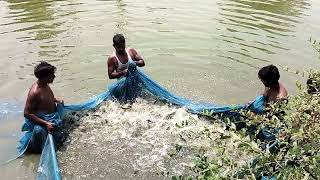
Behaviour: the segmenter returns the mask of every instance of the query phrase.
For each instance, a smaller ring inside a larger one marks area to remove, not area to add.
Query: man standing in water
[[[115,48],[115,52],[114,52],[109,56],[107,64],[108,64],[108,75],[109,79],[114,79],[119,78],[123,76],[126,76],[128,72],[128,68],[130,61],[135,62],[136,66],[143,67],[145,64],[144,59],[139,55],[135,49],[131,48],[126,48],[124,35],[120,34],[116,34],[113,38],[113,47]]]
[[[49,84],[54,82],[56,68],[50,64],[46,62],[42,62],[36,66],[34,70],[34,74],[38,79],[31,87],[28,94],[25,106],[24,111],[25,122],[21,130],[26,132],[25,136],[21,140],[21,145],[18,150],[23,153],[27,150],[36,153],[41,153],[47,136],[48,132],[53,133],[54,138],[56,143],[61,136],[58,132],[61,125],[61,120],[59,115],[57,112],[57,105],[64,102],[55,98]]]
[[[265,89],[263,95],[265,97],[267,102],[276,102],[282,100],[286,98],[288,94],[286,89],[280,82],[279,84],[280,75],[277,67],[273,65],[269,65],[264,67],[259,70],[258,75],[259,79],[261,80],[265,87]]]

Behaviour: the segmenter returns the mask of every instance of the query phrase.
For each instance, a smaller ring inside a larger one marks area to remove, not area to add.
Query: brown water
[[[123,33],[127,38],[128,45],[135,48],[145,57],[147,66],[143,69],[154,79],[177,94],[195,100],[225,104],[246,102],[253,99],[263,88],[256,75],[260,67],[272,63],[280,67],[289,67],[289,72],[281,70],[281,80],[287,87],[290,93],[295,93],[295,80],[305,80],[301,76],[291,72],[311,68],[320,68],[318,56],[306,40],[311,36],[320,39],[320,2],[316,0],[214,0],[204,0],[198,3],[190,0],[136,1],[130,0],[100,1],[78,0],[1,0],[0,5],[0,82],[0,107],[7,102],[22,108],[28,88],[34,80],[33,67],[41,60],[46,60],[58,67],[56,80],[53,86],[56,95],[64,97],[67,103],[82,101],[104,90],[111,81],[107,80],[106,63],[107,56],[112,52],[112,36],[116,33]],[[0,109],[0,158],[1,162],[14,156],[13,152],[17,143],[22,117],[12,106]],[[32,156],[14,162],[0,169],[1,179],[33,177],[38,157]],[[8,114],[3,109],[15,110]]]

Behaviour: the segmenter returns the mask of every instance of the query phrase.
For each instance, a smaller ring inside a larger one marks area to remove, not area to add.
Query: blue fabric
[[[59,104],[55,113],[48,114],[40,113],[36,115],[44,120],[54,124],[55,129],[53,135],[48,133],[46,127],[41,126],[26,118],[21,130],[26,132],[20,140],[20,146],[17,148],[21,157],[27,150],[31,152],[37,153],[41,153],[40,163],[39,165],[37,177],[36,179],[41,180],[47,179],[54,180],[60,180],[61,178],[60,172],[56,156],[55,147],[55,142],[60,142],[63,136],[61,131],[62,123],[61,116],[63,112],[64,107],[60,104]]]
[[[109,91],[106,91],[102,93],[85,102],[86,103],[70,105],[66,105],[62,107],[60,107],[59,111],[61,112],[62,116],[67,112],[74,111],[80,111],[92,109],[96,107],[101,103],[106,100],[111,98],[113,96],[111,96]]]
[[[41,153],[43,146],[45,138],[46,140],[47,132],[46,127],[43,127],[34,123],[34,122],[26,118],[25,117],[25,121],[22,127],[22,131],[25,132],[25,133],[19,142],[20,142],[18,149],[20,155],[19,156],[23,155],[27,150],[27,149],[32,151],[33,152],[37,152]],[[60,119],[63,110],[63,106],[62,105],[58,105],[57,110],[57,112],[49,114],[40,113],[36,115],[38,116],[38,117],[55,125],[55,138],[61,138],[61,132],[62,122],[61,117]],[[29,147],[29,145],[32,140],[32,147]]]
[[[120,79],[109,86],[108,90],[81,104],[69,105],[64,106],[60,105],[57,108],[57,112],[50,114],[38,114],[39,117],[54,124],[58,130],[62,125],[61,117],[65,114],[71,111],[78,111],[89,110],[95,108],[104,101],[110,99],[115,99],[122,103],[133,101],[140,96],[151,96],[167,103],[183,107],[185,107],[189,112],[199,114],[203,113],[205,110],[214,113],[227,113],[242,109],[248,109],[259,113],[263,112],[263,107],[265,98],[262,96],[257,97],[253,102],[248,105],[220,105],[204,103],[195,103],[191,101],[173,94],[155,82],[140,70],[136,68],[136,66],[133,62],[129,62],[128,76],[120,78]],[[52,179],[59,180],[61,179],[55,151],[55,145],[54,141],[56,141],[58,135],[53,134],[53,137],[50,133],[47,137],[47,130],[44,128],[25,118],[25,122],[21,130],[26,132],[20,141],[20,145],[18,149],[21,155],[27,150],[29,144],[38,148],[38,150],[42,150],[41,160],[39,166],[39,173],[36,178],[40,180],[45,179]],[[47,142],[43,145],[45,137]]]
[[[82,104],[64,106],[63,110],[64,112],[73,111],[77,111],[86,110],[94,108],[98,105],[105,100],[110,99],[115,99],[122,103],[125,103],[129,101],[134,101],[138,97],[147,95],[170,104],[185,107],[189,112],[199,114],[205,111],[216,113],[221,113],[239,110],[242,109],[248,109],[253,111],[257,113],[262,113],[264,109],[265,96],[258,96],[253,102],[249,104],[229,105],[221,105],[205,103],[196,103],[186,99],[178,96],[170,92],[164,88],[154,81],[139,69],[137,69],[134,63],[129,63],[128,74],[126,77],[123,77],[109,86],[108,90],[98,95],[86,102]]]
[[[43,151],[41,155],[39,164],[38,169],[38,173],[36,177],[37,180],[61,180],[61,176],[60,172],[56,155],[56,150],[53,136],[51,135],[53,134],[48,134],[44,147]]]
[[[274,176],[263,176],[262,175],[261,180],[276,180],[276,177]]]
[[[59,128],[62,124],[61,117],[66,113],[72,111],[81,111],[95,108],[102,102],[108,99],[115,99],[123,103],[130,101],[134,101],[137,97],[145,95],[151,96],[162,101],[179,106],[184,107],[190,112],[193,113],[200,114],[206,111],[213,113],[226,113],[242,109],[248,109],[261,114],[264,110],[265,96],[258,96],[253,102],[248,105],[245,104],[241,105],[220,105],[205,103],[195,103],[191,101],[173,94],[161,86],[150,78],[144,73],[141,70],[137,69],[135,63],[129,63],[128,73],[127,77],[123,77],[109,86],[108,90],[81,104],[69,105],[64,106],[60,105],[57,108],[57,112],[50,114],[45,114],[41,113],[36,115],[41,118],[54,124]],[[35,125],[32,121],[25,119],[25,122],[21,130],[26,132],[20,141],[19,151],[21,155],[25,152],[32,137],[39,137],[33,133]],[[39,142],[40,146],[44,143]],[[46,134],[42,132],[41,134]]]
[[[254,101],[250,104],[249,103],[248,109],[249,109],[254,112],[258,114],[261,114],[265,112],[265,107],[266,97],[262,95],[258,96],[257,96]]]
[[[41,153],[47,137],[48,132],[46,128],[39,125],[35,125],[33,130],[32,134],[27,150],[29,150],[31,152],[37,153]]]

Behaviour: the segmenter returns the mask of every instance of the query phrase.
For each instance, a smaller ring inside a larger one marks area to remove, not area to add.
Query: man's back
[[[37,113],[43,113],[47,114],[52,113],[56,111],[56,107],[54,95],[49,85],[41,86],[36,82],[35,82],[30,89],[28,96],[28,99],[34,102],[31,103],[34,105],[34,111]]]
[[[279,84],[278,88],[267,88],[264,93],[264,94],[267,98],[267,101],[270,102],[277,102],[287,98],[288,94],[287,91],[284,86],[280,83]]]

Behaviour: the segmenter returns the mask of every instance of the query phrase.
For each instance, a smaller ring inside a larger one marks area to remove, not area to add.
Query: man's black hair
[[[40,64],[37,65],[34,69],[34,75],[39,79],[47,77],[50,75],[55,73],[56,69],[56,67],[46,62],[42,61],[41,60]]]
[[[123,35],[121,34],[118,34],[114,35],[113,39],[113,43],[116,44],[120,44],[125,43],[125,39]]]
[[[278,82],[280,78],[280,74],[277,67],[273,65],[269,65],[264,67],[259,70],[258,75],[260,79],[265,81],[269,84],[271,85],[276,84],[278,84]]]

